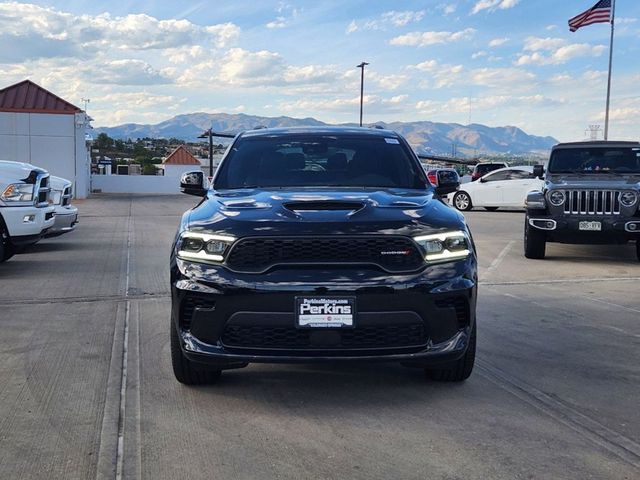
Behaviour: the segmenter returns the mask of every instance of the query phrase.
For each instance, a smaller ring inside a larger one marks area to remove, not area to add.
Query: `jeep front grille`
[[[606,190],[565,190],[565,194],[564,213],[575,215],[620,215],[620,191]]]
[[[394,273],[415,271],[424,265],[423,256],[416,244],[410,238],[389,236],[367,237],[333,237],[250,237],[239,240],[231,249],[226,262],[227,267],[237,272],[258,273],[263,272],[277,265],[287,265],[314,264],[318,265],[339,264],[366,264],[375,265],[386,271]]]

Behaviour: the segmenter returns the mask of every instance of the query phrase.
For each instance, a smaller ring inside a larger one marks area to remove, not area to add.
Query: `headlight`
[[[57,205],[61,204],[62,198],[62,194],[63,192],[59,190],[53,190],[50,192],[49,203],[49,204],[56,205]]]
[[[182,233],[178,242],[178,257],[184,259],[204,262],[219,263],[224,261],[224,255],[236,238],[228,236],[187,231]]]
[[[627,207],[631,207],[635,205],[637,201],[638,197],[636,193],[633,191],[625,191],[621,193],[620,198],[620,202],[623,206]]]
[[[33,195],[34,185],[30,184],[11,184],[6,187],[1,196],[2,200],[9,202],[33,202]]]
[[[563,205],[565,201],[565,195],[563,191],[557,190],[553,190],[555,191],[551,191],[548,195],[549,202],[553,205],[557,207]]]
[[[436,263],[460,260],[467,258],[470,254],[471,250],[470,240],[465,232],[461,231],[446,232],[416,237],[414,239],[423,249],[425,256],[425,260],[429,263]]]

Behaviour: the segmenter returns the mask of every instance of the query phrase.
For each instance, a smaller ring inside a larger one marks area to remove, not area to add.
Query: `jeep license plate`
[[[296,326],[306,328],[334,328],[353,327],[355,314],[355,297],[342,297],[319,296],[315,297],[296,297],[295,302]]]
[[[583,221],[579,222],[579,230],[584,231],[601,231],[602,229],[601,222],[597,221]]]

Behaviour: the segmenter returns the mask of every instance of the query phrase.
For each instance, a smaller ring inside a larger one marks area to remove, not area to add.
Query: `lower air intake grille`
[[[190,329],[195,308],[208,309],[212,309],[216,306],[214,301],[194,296],[188,295],[183,300],[181,304],[180,319],[180,323],[183,329],[188,330]]]
[[[264,271],[276,265],[297,264],[374,264],[389,272],[402,272],[418,270],[423,264],[423,257],[415,243],[406,237],[338,237],[298,238],[294,237],[246,238],[239,241],[233,246],[226,263],[230,269],[240,272],[256,273]]]
[[[442,299],[434,301],[437,308],[451,308],[455,309],[457,319],[459,328],[463,328],[469,325],[470,321],[469,316],[469,307],[467,299],[463,297],[456,297],[452,298]]]
[[[424,323],[405,325],[369,326],[363,326],[352,329],[322,329],[321,333],[328,332],[335,332],[336,341],[326,348],[330,349],[395,348],[422,346],[426,344],[428,340]],[[294,327],[245,326],[229,325],[225,328],[221,339],[223,344],[228,347],[264,349],[295,349],[318,348],[323,346],[315,343],[312,337],[319,329],[298,329]]]

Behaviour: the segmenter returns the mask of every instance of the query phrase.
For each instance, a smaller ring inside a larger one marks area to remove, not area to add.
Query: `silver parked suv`
[[[543,189],[529,194],[527,198],[527,213],[525,221],[524,242],[525,257],[537,259],[544,258],[546,242],[585,244],[623,244],[635,240],[637,255],[640,261],[640,211],[638,207],[640,200],[640,142],[595,141],[558,144],[553,147],[546,171],[538,165],[533,172],[545,180]]]

